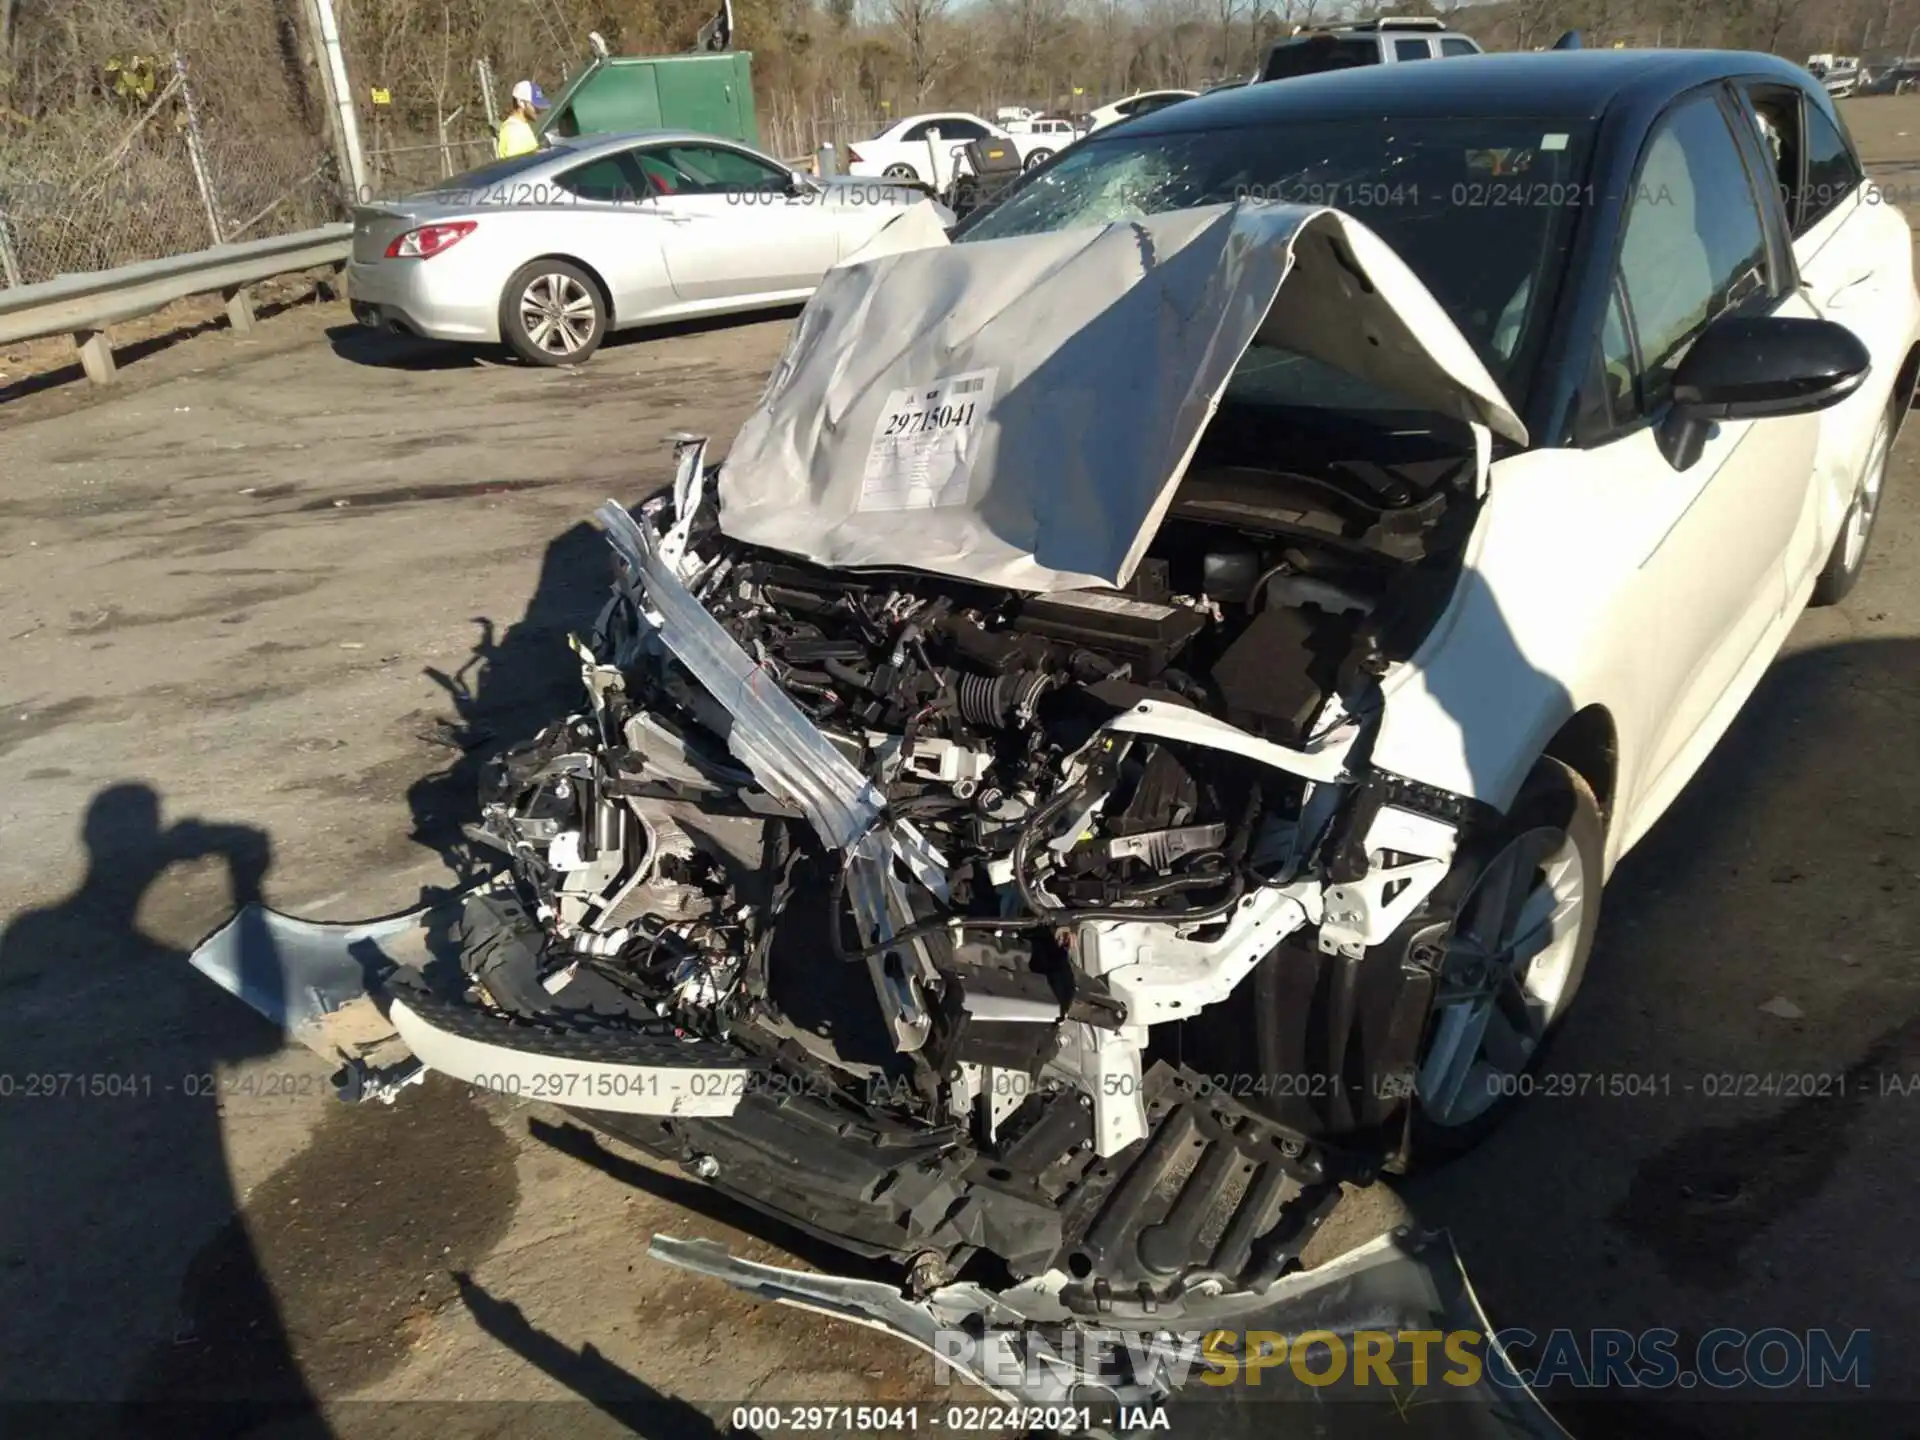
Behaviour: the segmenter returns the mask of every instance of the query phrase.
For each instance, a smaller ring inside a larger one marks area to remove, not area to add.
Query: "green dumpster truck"
[[[739,141],[756,148],[760,145],[751,78],[751,52],[731,51],[663,56],[597,56],[567,83],[541,124],[541,133],[558,138],[653,129],[687,130]]]

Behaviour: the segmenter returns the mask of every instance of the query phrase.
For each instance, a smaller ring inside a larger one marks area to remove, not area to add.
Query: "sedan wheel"
[[[1541,760],[1511,807],[1505,827],[1474,855],[1464,853],[1442,888],[1456,890],[1455,919],[1443,948],[1426,1035],[1414,1077],[1416,1107],[1412,1140],[1416,1158],[1440,1158],[1472,1148],[1530,1087],[1526,1080],[1583,977],[1598,918],[1603,829],[1594,793],[1578,775],[1555,760]]]
[[[1044,164],[1053,158],[1055,152],[1047,149],[1040,149],[1031,153],[1024,163],[1024,168],[1030,170]]]
[[[1479,1117],[1527,1069],[1565,992],[1585,901],[1580,857],[1571,837],[1556,828],[1540,826],[1516,837],[1485,867],[1448,944],[1435,1007],[1432,1039],[1415,1083],[1428,1119],[1439,1126],[1458,1126]]]
[[[1814,606],[1832,605],[1847,597],[1860,576],[1880,507],[1894,437],[1899,395],[1882,416],[1868,448],[1854,497],[1826,563],[1816,581],[1809,603]]]
[[[918,173],[913,166],[903,163],[896,163],[886,167],[883,172],[883,177],[887,179],[917,182],[920,178]]]
[[[584,271],[566,262],[545,259],[523,267],[507,284],[500,316],[502,336],[521,359],[540,365],[578,364],[589,358],[599,346],[606,331],[606,309],[595,282]]]

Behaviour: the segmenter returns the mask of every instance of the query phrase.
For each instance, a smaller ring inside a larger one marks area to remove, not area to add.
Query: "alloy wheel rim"
[[[522,326],[530,342],[546,353],[560,355],[572,354],[583,348],[591,337],[595,323],[593,299],[581,283],[568,275],[553,273],[536,277],[523,291],[520,306]]]
[[[1863,560],[1883,486],[1886,463],[1890,447],[1890,423],[1884,416],[1874,437],[1856,496],[1848,517],[1844,556],[1844,568],[1850,572],[1859,566]]]
[[[1470,1123],[1512,1088],[1508,1082],[1527,1069],[1559,1007],[1570,977],[1586,903],[1584,870],[1577,847],[1565,830],[1548,826],[1522,832],[1490,860],[1463,901],[1441,969],[1427,1048],[1416,1077],[1416,1090],[1428,1120],[1445,1128]]]

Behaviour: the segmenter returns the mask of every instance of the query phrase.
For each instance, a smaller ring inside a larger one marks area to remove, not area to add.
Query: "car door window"
[[[1861,168],[1848,140],[1815,103],[1805,105],[1806,177],[1794,226],[1796,238],[1813,227],[1859,187],[1863,179]]]
[[[916,141],[924,141],[936,126],[937,122],[925,121],[909,127],[898,139],[903,142]]]
[[[1472,41],[1457,37],[1441,38],[1440,49],[1442,57],[1456,57],[1481,53]]]
[[[571,169],[557,177],[557,184],[568,193],[582,200],[615,203],[627,202],[645,196],[650,189],[644,176],[636,171],[628,154],[621,153],[602,157]]]
[[[1630,421],[1637,407],[1635,387],[1635,363],[1632,336],[1627,323],[1624,295],[1616,284],[1611,290],[1600,336],[1599,361],[1607,417],[1610,423],[1620,425]]]
[[[1803,147],[1800,94],[1797,88],[1764,86],[1752,88],[1748,95],[1753,115],[1786,215],[1790,218],[1794,215],[1800,186],[1800,167]]]
[[[1427,39],[1402,39],[1394,40],[1394,53],[1397,61],[1411,61],[1432,58],[1431,52]]]
[[[781,193],[792,183],[788,174],[776,166],[728,148],[696,144],[679,144],[652,148],[642,153],[639,163],[649,181],[663,194],[698,195],[720,195],[754,193]]]
[[[1639,404],[1649,414],[1667,401],[1673,372],[1690,344],[1711,319],[1769,290],[1766,231],[1744,161],[1716,97],[1705,94],[1683,103],[1659,124],[1648,146],[1627,214],[1618,270],[1637,343]]]
[[[987,127],[976,122],[959,119],[952,119],[942,123],[939,128],[941,138],[966,141],[989,138],[990,132]]]

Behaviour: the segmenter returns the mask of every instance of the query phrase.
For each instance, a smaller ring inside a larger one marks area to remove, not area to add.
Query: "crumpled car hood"
[[[720,472],[721,528],[732,537],[841,567],[899,566],[1036,593],[1126,583],[1155,531],[1236,364],[1256,338],[1335,366],[1428,409],[1526,444],[1526,430],[1491,375],[1430,292],[1380,237],[1340,211],[1294,206],[1232,204],[1169,212],[1131,223],[956,245],[930,237],[927,244],[830,270],[803,313],[788,347]]]

